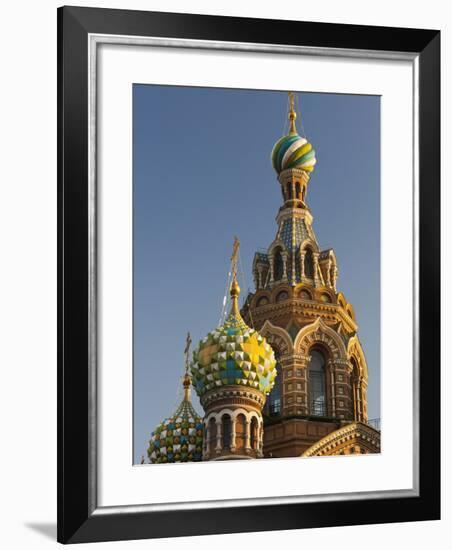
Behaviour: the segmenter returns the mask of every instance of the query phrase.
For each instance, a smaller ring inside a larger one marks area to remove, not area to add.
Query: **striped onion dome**
[[[191,372],[194,386],[197,393],[200,397],[210,390],[224,386],[243,386],[257,389],[265,395],[269,393],[273,387],[276,375],[276,363],[273,350],[266,340],[255,330],[246,325],[240,314],[238,305],[239,286],[235,279],[231,286],[232,309],[224,324],[211,332],[199,343],[193,354],[193,361],[191,365]]]
[[[313,171],[316,163],[315,151],[306,138],[302,137],[296,133],[291,132],[279,139],[273,148],[271,156],[273,167],[278,174],[287,169],[296,168],[303,170],[309,173]]]
[[[160,423],[152,433],[147,453],[151,463],[166,463],[202,461],[203,434],[203,424],[202,420],[195,410],[190,399],[190,390],[191,378],[187,373],[184,378],[184,398],[174,414]]]

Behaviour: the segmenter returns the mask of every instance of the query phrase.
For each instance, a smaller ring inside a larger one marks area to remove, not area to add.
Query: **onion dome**
[[[147,453],[151,463],[166,463],[202,461],[203,435],[203,424],[202,420],[195,410],[190,399],[190,393],[191,377],[187,371],[183,380],[184,393],[184,398],[177,409],[172,416],[168,417],[159,424],[152,433]],[[188,350],[185,352],[188,358]]]
[[[313,171],[316,163],[315,151],[307,139],[301,136],[297,132],[295,122],[297,115],[294,109],[294,95],[292,91],[289,94],[290,108],[289,112],[290,130],[288,134],[279,139],[273,148],[271,155],[272,163],[273,167],[278,174],[287,169],[297,168],[309,173]]]
[[[230,294],[232,301],[231,311],[224,324],[211,332],[199,343],[193,354],[193,361],[191,365],[191,372],[195,389],[200,397],[210,390],[223,386],[240,386],[249,387],[259,390],[265,395],[269,393],[273,387],[277,372],[275,358],[273,350],[264,337],[245,323],[240,314],[238,303],[240,288],[236,279],[236,256],[238,249],[238,241],[236,240],[234,248],[232,274],[233,272]]]

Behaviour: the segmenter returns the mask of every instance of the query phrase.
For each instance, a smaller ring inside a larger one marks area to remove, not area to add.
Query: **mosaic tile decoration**
[[[307,140],[296,133],[289,133],[278,140],[273,149],[271,155],[272,163],[273,167],[278,174],[286,169],[293,168],[298,168],[308,172],[313,172],[316,162],[315,151]]]
[[[166,463],[202,461],[203,431],[203,423],[190,402],[184,399],[172,417],[166,419],[152,432],[148,450],[148,457],[151,463]]]
[[[194,351],[191,366],[192,381],[196,391],[199,396],[212,389],[226,385],[235,385],[251,387],[267,395],[273,387],[276,375],[276,363],[273,350],[266,340],[256,331],[247,326],[240,316],[236,316],[231,313],[224,325],[209,333],[198,345]]]

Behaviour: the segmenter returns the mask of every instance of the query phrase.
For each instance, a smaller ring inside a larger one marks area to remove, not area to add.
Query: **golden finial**
[[[289,133],[291,134],[295,134],[297,133],[296,126],[295,122],[297,117],[297,114],[295,110],[295,93],[293,92],[288,92],[289,102],[289,113],[288,117],[290,122],[290,126]]]
[[[231,271],[232,277],[230,289],[230,294],[232,302],[231,314],[235,315],[239,315],[238,298],[240,293],[240,289],[239,285],[237,281],[237,273],[238,255],[240,243],[238,238],[234,236],[233,251],[231,258]]]
[[[183,381],[184,393],[184,401],[190,401],[190,395],[191,377],[189,373],[189,359],[190,347],[192,342],[190,332],[188,332],[186,339],[186,345],[184,350],[185,360],[185,373]]]

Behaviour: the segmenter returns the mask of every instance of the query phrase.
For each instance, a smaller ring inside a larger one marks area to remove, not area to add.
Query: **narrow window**
[[[313,257],[312,250],[308,248],[305,253],[305,258],[304,260],[305,264],[304,266],[305,276],[309,278],[313,278],[314,276]]]
[[[222,427],[223,447],[224,449],[229,448],[231,444],[231,420],[229,416],[228,415],[224,415],[222,419]]]
[[[275,253],[274,260],[274,279],[279,281],[282,277],[283,273],[283,261],[282,256],[280,250],[279,250]]]
[[[318,350],[313,350],[311,353],[311,358],[309,366],[309,383],[310,405],[310,414],[314,416],[326,416],[326,406],[325,383],[325,361],[323,356]]]

